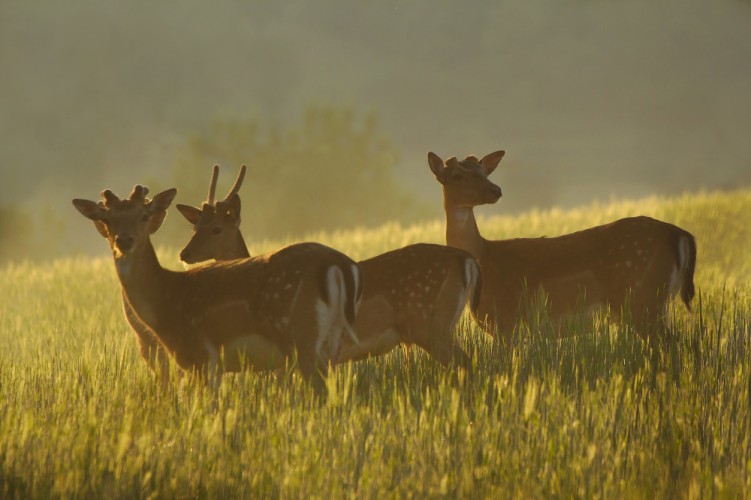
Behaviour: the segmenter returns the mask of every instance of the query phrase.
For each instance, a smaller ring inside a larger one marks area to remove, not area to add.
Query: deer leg
[[[137,341],[139,345],[139,351],[141,356],[146,362],[150,368],[157,376],[161,382],[162,386],[167,386],[169,379],[169,361],[168,354],[155,338],[151,336],[142,335],[137,333]]]
[[[450,297],[446,294],[441,294],[437,302],[430,321],[422,321],[416,326],[418,333],[410,332],[411,341],[429,354],[433,359],[446,368],[456,367],[468,374],[471,363],[470,357],[465,351],[455,337],[455,329],[461,314],[464,309],[464,297],[460,297],[459,303],[456,302],[456,296]]]
[[[140,319],[135,313],[127,300],[126,296],[123,293],[123,307],[126,318],[132,329],[136,335],[136,339],[139,346],[139,351],[141,356],[161,380],[162,386],[166,386],[169,379],[169,365],[168,354],[153,333]]]
[[[444,367],[448,367],[455,365],[467,369],[471,364],[470,357],[457,342],[452,339],[450,340],[434,340],[431,342],[414,342],[423,349],[434,359]]]
[[[315,392],[319,395],[324,394],[326,386],[325,381],[328,369],[328,365],[321,362],[318,357],[315,347],[316,342],[314,338],[310,340],[304,340],[298,343],[297,350],[298,366],[304,378],[312,384]]]
[[[658,292],[650,301],[643,297],[635,296],[632,308],[632,313],[634,322],[634,326],[643,340],[653,342],[659,339],[665,339],[667,331],[667,326],[665,314],[665,303],[664,294]]]
[[[468,370],[471,365],[470,357],[463,349],[455,337],[455,331],[467,302],[467,290],[464,286],[460,288],[452,284],[461,280],[447,280],[443,284],[430,313],[426,320],[421,321],[418,327],[418,334],[414,336],[413,342],[421,347],[437,361],[445,367],[452,365]]]
[[[432,322],[432,326],[420,325],[421,333],[417,335],[413,335],[412,342],[427,352],[432,358],[445,367],[456,366],[467,370],[471,365],[471,361],[469,356],[464,350],[454,336],[454,332],[457,320],[449,322],[437,316]]]

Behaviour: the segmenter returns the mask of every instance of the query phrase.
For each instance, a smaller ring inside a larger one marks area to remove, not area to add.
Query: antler
[[[453,167],[458,166],[458,162],[459,163],[456,157],[454,155],[446,160],[445,165]]]
[[[237,178],[232,188],[226,196],[225,195],[224,201],[228,201],[231,197],[238,193],[244,179],[247,168],[244,163],[241,168]]]
[[[145,197],[148,193],[148,188],[140,185],[136,185],[128,198],[133,201],[144,201]]]
[[[110,190],[108,189],[101,192],[101,196],[106,199],[105,200],[105,205],[113,204],[118,202],[121,200]]]
[[[219,165],[214,165],[212,173],[212,177],[210,182],[208,196],[206,204],[210,205],[214,205],[214,200],[216,187],[216,183],[218,178],[219,169]]]

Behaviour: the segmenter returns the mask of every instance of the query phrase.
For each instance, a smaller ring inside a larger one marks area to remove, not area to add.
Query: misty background
[[[442,157],[508,151],[493,179],[504,189],[504,197],[484,213],[513,213],[534,207],[571,206],[589,201],[751,185],[751,2],[747,0],[615,0],[411,1],[351,2],[346,0],[126,2],[110,0],[0,0],[0,261],[79,252],[102,254],[108,250],[94,229],[71,207],[71,198],[95,199],[105,187],[125,197],[137,182],[156,189],[178,187],[177,202],[196,205],[204,199],[212,164],[222,165],[218,195],[227,191],[241,162],[251,167],[241,192],[246,240],[295,236],[323,229],[375,225],[392,220],[408,223],[442,216],[440,189],[427,168],[426,153],[432,150]],[[156,241],[179,245],[188,240],[190,227],[173,209]]]

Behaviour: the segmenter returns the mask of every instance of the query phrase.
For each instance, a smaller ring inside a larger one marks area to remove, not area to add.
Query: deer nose
[[[189,264],[193,263],[191,252],[190,252],[187,248],[182,250],[179,257],[180,257],[180,261]]]
[[[493,185],[489,187],[489,194],[496,200],[498,200],[502,195],[502,191],[500,187],[496,185]]]
[[[115,244],[120,251],[126,252],[132,248],[134,243],[133,237],[129,235],[117,235],[115,238]]]

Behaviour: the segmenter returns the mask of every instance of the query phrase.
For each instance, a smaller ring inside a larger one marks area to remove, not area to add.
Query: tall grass
[[[500,345],[478,331],[468,318],[463,318],[457,332],[474,359],[469,374],[444,371],[417,349],[398,350],[382,358],[338,367],[329,378],[329,398],[322,403],[292,370],[280,377],[250,373],[227,377],[216,392],[175,377],[164,391],[138,355],[134,339],[121,313],[119,288],[110,259],[62,259],[44,265],[12,264],[0,269],[0,496],[9,498],[70,497],[365,497],[643,497],[751,497],[751,253],[751,191],[739,191],[597,204],[575,210],[535,212],[516,217],[492,217],[479,221],[484,235],[495,238],[560,234],[633,214],[648,214],[677,224],[696,234],[699,253],[696,280],[699,292],[691,315],[677,302],[671,310],[674,339],[661,346],[645,346],[625,324],[611,324],[601,317],[573,326],[579,335],[561,342],[551,336],[543,315],[528,317],[512,345]],[[442,242],[442,221],[407,227],[391,224],[375,230],[312,235],[360,259],[417,241]],[[270,250],[284,242],[250,242],[254,253]],[[176,267],[175,249],[161,249],[161,259]]]

